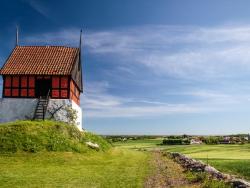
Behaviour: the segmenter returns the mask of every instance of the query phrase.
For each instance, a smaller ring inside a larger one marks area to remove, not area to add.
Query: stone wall
[[[0,123],[8,122],[11,121],[32,119],[33,118],[38,99],[30,99],[4,98],[0,98]],[[67,121],[69,121],[67,117],[67,107],[69,107],[75,110],[77,114],[77,117],[76,124],[79,130],[82,130],[82,111],[80,107],[73,101],[69,99],[50,99],[47,110],[46,114],[46,118],[50,119],[52,118],[57,121],[69,122]]]
[[[250,183],[242,179],[236,178],[235,176],[227,174],[220,172],[212,166],[204,164],[203,162],[190,158],[182,154],[178,153],[170,153],[170,154],[174,160],[180,164],[181,166],[190,171],[199,172],[204,172],[208,174],[212,177],[216,179],[226,181],[224,182],[230,183],[233,187],[242,188],[246,188],[250,187]]]

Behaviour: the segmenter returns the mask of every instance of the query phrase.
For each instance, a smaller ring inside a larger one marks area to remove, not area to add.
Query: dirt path
[[[185,175],[183,172],[183,168],[179,165],[168,158],[163,156],[161,152],[162,151],[152,151],[152,155],[153,155],[151,163],[153,170],[153,174],[150,175],[147,179],[144,186],[146,188],[154,188],[175,187],[200,187],[197,185],[193,185],[188,182],[185,177]]]

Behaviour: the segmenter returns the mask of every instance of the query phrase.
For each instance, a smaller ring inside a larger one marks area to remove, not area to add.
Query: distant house
[[[191,139],[190,142],[190,144],[202,144],[202,141],[198,139]]]

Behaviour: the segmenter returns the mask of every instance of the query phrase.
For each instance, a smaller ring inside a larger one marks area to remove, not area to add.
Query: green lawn
[[[179,152],[187,155],[193,158],[201,160],[213,166],[219,170],[228,173],[234,174],[245,178],[250,180],[250,144],[238,145],[187,145],[175,146],[177,145],[171,146],[160,146],[161,140],[159,139],[153,140],[155,139],[147,139],[143,140],[139,140],[131,141],[131,140],[124,142],[118,142],[114,145],[124,148],[137,149],[143,148],[144,149],[152,149],[156,148],[166,150],[170,152]]]
[[[142,187],[145,178],[150,171],[148,163],[150,155],[145,152],[141,152],[130,150],[114,148],[109,151],[90,154],[86,154],[67,152],[46,152],[32,153],[0,154],[0,186],[3,187],[110,187]]]
[[[103,187],[143,187],[145,179],[151,171],[149,164],[151,157],[150,153],[146,152],[116,148],[112,147],[103,137],[87,132],[81,132],[74,126],[60,122],[50,121],[18,121],[0,124],[0,187],[77,187],[96,187],[94,188]],[[92,149],[86,145],[86,141],[98,144],[99,148]]]
[[[0,187],[96,187],[105,187],[109,188],[116,187],[143,187],[145,180],[156,169],[149,164],[153,157],[151,152],[143,151],[157,148],[169,151],[176,151],[184,153],[192,157],[206,161],[208,156],[208,162],[220,170],[240,175],[250,179],[250,145],[224,145],[211,146],[207,145],[191,146],[160,146],[162,139],[129,140],[125,142],[120,142],[114,143],[115,147],[112,148],[110,144],[102,137],[86,132],[81,132],[73,126],[59,122],[47,121],[19,121],[0,125]],[[99,149],[90,149],[84,142],[90,141],[99,145]]]
[[[162,147],[159,145],[163,142],[162,141],[161,139],[145,139],[141,140],[129,140],[122,142],[114,142],[114,145],[120,148],[132,149],[136,149],[141,148],[148,149],[158,147]]]
[[[244,145],[200,145],[178,146],[170,146],[166,147],[167,152],[168,151],[175,152],[180,152],[189,156],[203,161],[206,163],[208,162],[211,165],[215,167],[219,170],[225,172],[241,176],[249,180],[250,180],[250,144],[246,144]]]

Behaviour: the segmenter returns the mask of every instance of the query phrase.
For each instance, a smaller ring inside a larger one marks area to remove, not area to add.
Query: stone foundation
[[[31,99],[11,98],[0,98],[0,123],[8,122],[12,121],[21,120],[29,120],[33,119],[34,114],[38,99]],[[67,117],[67,107],[71,108],[76,111],[77,115],[77,117],[76,124],[79,130],[82,130],[82,111],[80,107],[73,101],[69,99],[50,99],[49,102],[47,109],[46,116],[47,119],[51,119],[51,118],[57,121],[59,121],[68,122],[69,120]]]

